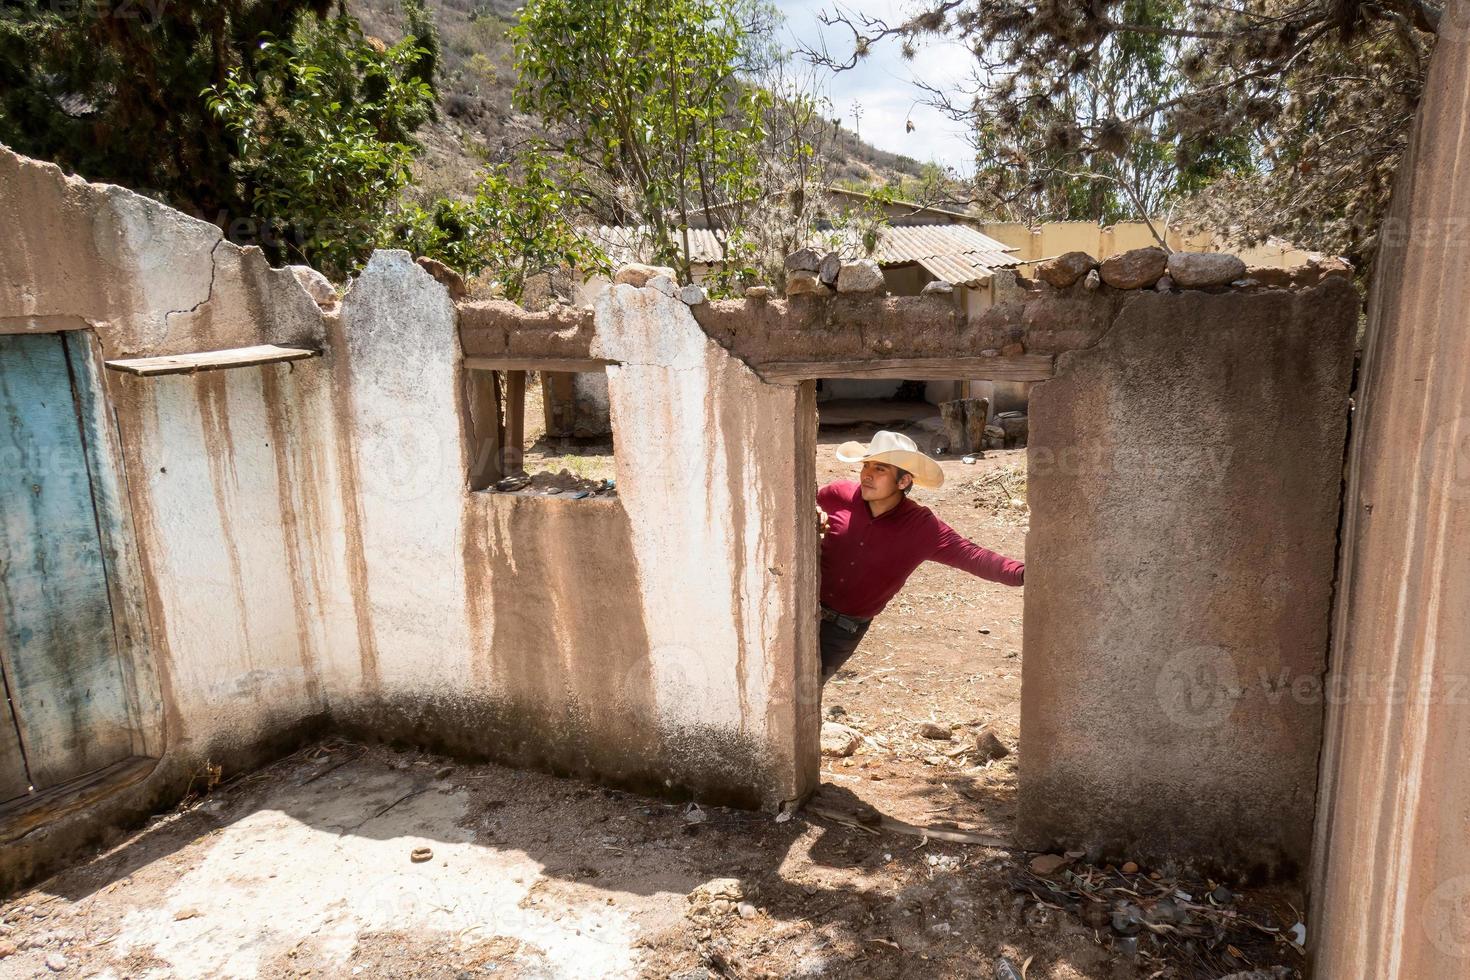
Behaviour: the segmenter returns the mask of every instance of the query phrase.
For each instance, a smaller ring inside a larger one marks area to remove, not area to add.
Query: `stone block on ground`
[[[821,729],[821,754],[830,757],[850,757],[861,743],[862,737],[859,732],[848,726],[832,722],[823,722]]]

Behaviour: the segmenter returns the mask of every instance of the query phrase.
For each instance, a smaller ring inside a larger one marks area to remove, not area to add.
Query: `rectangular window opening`
[[[570,499],[616,497],[614,445],[605,368],[581,371],[468,369],[466,376],[471,452],[469,482],[471,490]]]

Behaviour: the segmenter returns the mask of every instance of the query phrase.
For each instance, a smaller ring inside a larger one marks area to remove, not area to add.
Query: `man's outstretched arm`
[[[1022,586],[1024,577],[1024,562],[1006,557],[980,546],[961,535],[942,521],[937,521],[939,528],[939,542],[930,560],[963,570],[987,580],[1010,586]]]

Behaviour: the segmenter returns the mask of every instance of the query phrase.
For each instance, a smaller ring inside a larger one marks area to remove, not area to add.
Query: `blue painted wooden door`
[[[46,789],[131,755],[131,725],[122,669],[118,657],[89,469],[63,337],[58,334],[0,335],[0,667],[8,696],[10,737],[0,735],[0,800],[13,799],[20,791]],[[16,761],[20,761],[24,786],[17,781]]]

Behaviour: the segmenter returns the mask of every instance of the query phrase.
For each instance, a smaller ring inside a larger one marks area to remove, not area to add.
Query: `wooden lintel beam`
[[[578,373],[602,371],[609,365],[617,362],[605,359],[591,358],[521,357],[499,357],[467,356],[462,359],[466,370],[539,371]]]
[[[764,380],[771,383],[788,384],[821,378],[872,379],[1035,381],[1047,380],[1054,376],[1054,356],[1041,353],[990,357],[979,356],[916,358],[856,359],[824,361],[794,361],[757,363],[752,366]]]

